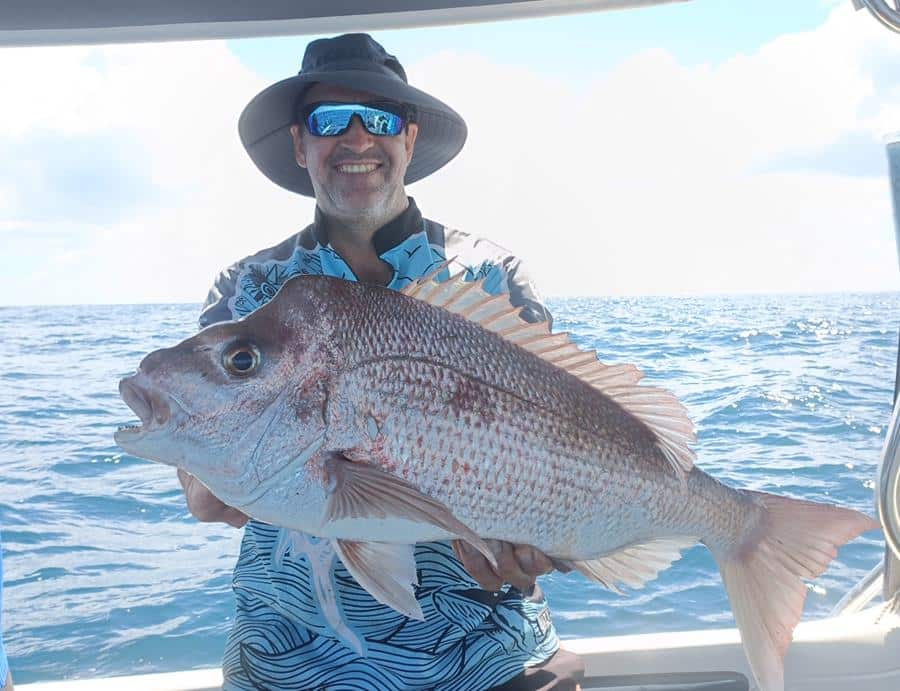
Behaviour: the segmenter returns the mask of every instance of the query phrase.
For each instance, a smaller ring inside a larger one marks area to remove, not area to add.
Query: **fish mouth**
[[[136,441],[149,432],[164,427],[171,418],[171,408],[165,394],[137,381],[138,374],[121,380],[119,384],[120,396],[126,404],[140,419],[140,425],[126,425],[119,427],[114,436],[117,443]]]

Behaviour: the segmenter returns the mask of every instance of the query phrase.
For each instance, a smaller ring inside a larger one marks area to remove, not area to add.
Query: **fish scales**
[[[694,521],[686,520],[683,488],[646,429],[616,404],[575,377],[518,348],[461,317],[449,319],[423,302],[409,301],[399,306],[384,293],[367,293],[362,306],[350,301],[334,305],[336,328],[347,372],[338,393],[363,414],[381,421],[391,440],[387,463],[402,476],[452,508],[463,523],[479,525],[479,535],[528,542],[558,556],[598,555],[648,535],[647,525],[671,527],[671,534],[697,534],[703,511],[696,508]],[[591,513],[590,506],[621,507],[614,526],[578,525],[573,517]],[[478,482],[462,483],[440,474],[461,458],[470,460],[470,467],[485,468]],[[547,542],[534,543],[537,505],[541,507],[540,531]],[[417,448],[419,436],[434,441]],[[660,502],[657,494],[666,494],[670,501]],[[660,484],[669,486],[668,492],[658,492]],[[534,477],[530,486],[519,480]]]
[[[527,533],[534,531],[534,506],[542,506],[542,529],[548,531],[571,529],[573,513],[594,499],[599,487],[616,485],[609,468],[591,459],[590,436],[578,428],[574,443],[566,443],[565,424],[555,425],[520,399],[495,388],[479,385],[482,400],[489,402],[494,413],[483,418],[472,407],[443,405],[431,384],[442,380],[445,391],[472,384],[458,375],[447,376],[447,370],[435,364],[407,363],[404,369],[422,373],[422,384],[405,386],[402,392],[395,392],[396,378],[390,368],[380,368],[386,381],[382,389],[377,375],[365,369],[358,373],[368,385],[362,388],[356,380],[348,380],[348,395],[354,395],[362,413],[380,421],[381,433],[389,439],[389,450],[385,457],[372,456],[451,507],[463,521],[478,520],[483,536],[500,537],[494,533],[512,528],[510,521],[515,521],[515,531]],[[521,504],[523,510],[518,513],[514,509]]]
[[[431,279],[411,285],[406,294],[331,278],[306,276],[289,280],[272,300],[243,320],[211,326],[176,346],[148,354],[134,375],[120,382],[121,395],[142,422],[119,430],[115,438],[127,452],[194,472],[219,498],[260,520],[327,539],[349,573],[379,601],[410,617],[424,618],[413,589],[416,571],[412,542],[456,538],[466,541],[495,563],[485,538],[534,545],[557,561],[613,589],[640,586],[666,568],[697,540],[709,547],[719,566],[753,673],[762,691],[783,691],[783,660],[807,592],[803,580],[821,575],[841,544],[879,524],[854,510],[728,487],[693,465],[693,428],[683,407],[668,392],[638,384],[641,373],[631,365],[604,365],[549,328],[521,321],[509,304],[456,276],[443,284]]]

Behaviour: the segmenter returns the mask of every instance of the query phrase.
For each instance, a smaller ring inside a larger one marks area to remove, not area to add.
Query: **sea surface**
[[[217,666],[233,613],[230,575],[242,532],[224,525],[200,524],[188,514],[173,470],[125,455],[112,440],[116,427],[136,419],[117,396],[117,380],[134,370],[143,355],[194,333],[198,305],[0,307],[0,512],[5,576],[3,621],[7,648],[17,682],[168,671]],[[649,381],[670,388],[682,398],[699,429],[698,465],[735,486],[842,504],[873,513],[875,472],[890,412],[900,310],[900,293],[855,295],[690,297],[684,298],[571,298],[550,301],[557,331],[565,330],[607,362],[637,362]],[[576,574],[546,576],[543,581],[562,638],[734,626],[715,563],[703,547],[695,547],[650,586],[618,596]],[[804,618],[824,617],[848,589],[880,560],[884,546],[875,532],[846,545],[827,573],[811,585]]]

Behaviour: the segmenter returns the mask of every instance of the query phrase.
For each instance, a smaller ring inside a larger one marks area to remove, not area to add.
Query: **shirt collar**
[[[379,256],[387,252],[400,244],[412,235],[423,230],[423,221],[421,213],[412,197],[408,197],[408,206],[401,214],[377,230],[373,237],[373,244],[376,251]],[[313,231],[317,242],[323,247],[328,246],[329,240],[324,216],[317,205],[315,212]]]

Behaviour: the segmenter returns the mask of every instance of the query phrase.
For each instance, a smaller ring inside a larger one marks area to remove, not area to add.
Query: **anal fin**
[[[637,588],[654,579],[664,570],[681,557],[681,552],[697,543],[697,537],[675,537],[648,540],[631,544],[595,559],[590,560],[562,562],[565,566],[574,568],[587,577],[600,583],[618,594],[623,594],[619,584]]]

